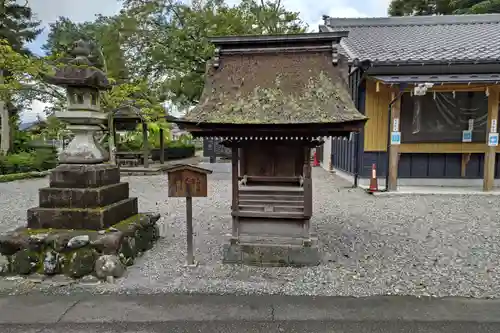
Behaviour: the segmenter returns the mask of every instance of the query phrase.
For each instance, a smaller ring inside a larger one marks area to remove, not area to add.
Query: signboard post
[[[193,234],[193,216],[192,197],[207,197],[207,175],[212,173],[213,171],[186,164],[178,164],[180,165],[175,165],[165,170],[168,174],[168,193],[169,197],[182,197],[186,198],[186,240],[187,244],[186,267],[194,267],[198,265],[194,257]]]
[[[217,157],[222,157],[229,158],[231,155],[231,149],[224,146],[220,144],[221,140],[219,138],[209,137],[204,137],[203,140],[203,157],[210,157],[210,163],[215,163]]]

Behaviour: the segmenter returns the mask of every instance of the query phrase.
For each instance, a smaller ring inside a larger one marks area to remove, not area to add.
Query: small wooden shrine
[[[144,168],[148,168],[153,162],[151,154],[151,149],[148,138],[149,138],[149,133],[148,124],[139,107],[132,105],[123,105],[123,106],[114,110],[109,120],[109,133],[113,138],[113,143],[116,149],[115,154],[116,164],[120,166],[137,166],[142,163]],[[120,131],[134,132],[139,124],[141,124],[142,132],[142,139],[143,143],[141,148],[136,151],[120,150],[120,141],[117,132]],[[159,132],[160,150],[160,164],[165,163],[165,138],[163,128],[160,128]]]
[[[221,137],[224,145],[232,149],[232,233],[224,251],[224,262],[266,265],[318,265],[320,261],[317,243],[311,231],[312,201],[313,194],[310,161],[311,149],[322,144],[325,136],[347,136],[353,131],[357,131],[364,125],[366,118],[356,110],[346,85],[347,69],[336,49],[340,39],[347,36],[346,32],[267,36],[222,37],[211,39],[216,47],[215,57],[207,65],[205,88],[199,105],[191,110],[183,119],[173,121],[183,125],[195,137]]]

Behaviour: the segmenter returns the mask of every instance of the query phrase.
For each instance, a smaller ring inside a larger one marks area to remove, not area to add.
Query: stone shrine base
[[[160,218],[160,214],[140,213],[100,231],[88,230],[56,229],[40,229],[20,228],[10,233],[0,236],[0,253],[7,258],[7,264],[0,268],[0,274],[5,275],[29,275],[35,273],[49,275],[63,274],[73,278],[79,278],[89,275],[93,275],[102,280],[119,277],[124,273],[125,267],[133,264],[136,257],[142,253],[152,248],[159,237],[157,222]]]
[[[294,267],[315,266],[321,264],[321,258],[319,250],[317,246],[313,245],[309,247],[300,245],[288,245],[260,244],[224,244],[223,251],[223,264],[241,264],[266,267],[281,267],[290,266]]]

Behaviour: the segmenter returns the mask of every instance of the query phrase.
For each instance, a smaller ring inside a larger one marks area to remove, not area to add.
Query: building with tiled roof
[[[396,190],[398,185],[481,186],[486,190],[491,190],[500,176],[500,165],[496,156],[498,138],[497,125],[500,76],[500,14],[478,15],[423,16],[378,18],[340,18],[324,17],[324,24],[319,27],[321,32],[348,31],[348,37],[341,40],[338,51],[350,64],[349,84],[352,98],[360,111],[369,118],[362,133],[350,140],[334,139],[326,143],[322,157],[325,167],[331,167],[362,185],[367,185],[374,166],[381,188],[387,181],[389,189]],[[416,96],[416,92],[425,92],[424,96]]]

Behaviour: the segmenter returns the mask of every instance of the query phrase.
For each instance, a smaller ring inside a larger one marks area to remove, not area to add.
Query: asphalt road
[[[189,322],[126,323],[122,322],[101,324],[58,324],[39,326],[41,325],[0,325],[0,332],[5,333],[166,333],[199,333],[272,333],[276,332],[283,333],[392,333],[473,333],[496,333],[500,331],[500,323],[443,322],[349,322],[304,320],[306,321],[255,322],[237,321]]]
[[[241,333],[260,332],[313,333],[444,333],[475,333],[500,332],[500,300],[484,300],[457,298],[429,299],[410,297],[370,297],[364,298],[332,297],[282,296],[189,295],[158,294],[154,295],[104,295],[75,294],[66,296],[30,295],[0,297],[0,333],[88,333],[92,332],[105,333],[191,332],[216,333],[234,332]]]

